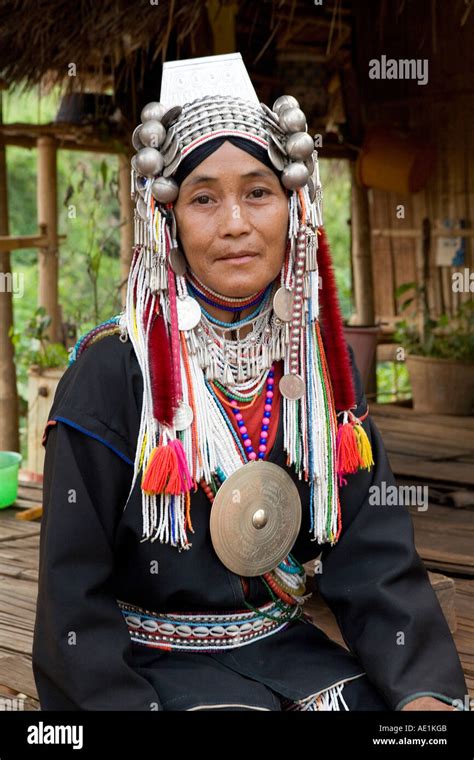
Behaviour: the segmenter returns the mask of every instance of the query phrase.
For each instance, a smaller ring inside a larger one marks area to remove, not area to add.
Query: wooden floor
[[[417,415],[410,408],[372,404],[370,412],[380,431],[398,484],[427,486],[428,509],[411,506],[417,548],[428,569],[442,573],[454,579],[456,588],[455,601],[457,629],[453,635],[465,673],[470,695],[474,695],[474,419]],[[0,511],[0,710],[3,697],[24,699],[23,710],[38,710],[39,705],[31,667],[31,653],[36,601],[40,522],[15,519],[26,514],[25,510],[42,504],[40,484],[22,483],[16,506]],[[345,646],[334,616],[316,592],[307,607],[314,621],[332,638]]]

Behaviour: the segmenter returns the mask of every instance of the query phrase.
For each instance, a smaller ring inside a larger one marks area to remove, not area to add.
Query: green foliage
[[[351,187],[349,167],[348,162],[343,160],[327,160],[321,159],[320,164],[321,183],[323,188],[323,219],[330,246],[336,278],[341,309],[344,319],[348,319],[353,311],[351,265],[350,214],[350,199]]]
[[[61,242],[59,253],[59,296],[63,321],[75,325],[78,337],[122,309],[118,287],[120,275],[119,246],[118,166],[116,156],[59,150],[57,154],[58,185],[57,190],[59,235],[66,235],[66,240]],[[67,349],[46,341],[42,343],[33,334],[36,328],[41,331],[46,315],[37,312],[38,284],[38,251],[34,249],[14,250],[11,255],[12,271],[23,274],[24,292],[21,298],[13,297],[15,351],[18,389],[23,409],[27,395],[28,367],[33,363],[44,366],[64,366],[67,362]],[[37,151],[8,145],[7,154],[10,235],[36,234],[38,230],[37,215]],[[11,91],[4,93],[4,121],[9,122],[46,123],[54,120],[60,101],[58,89],[39,99],[35,91],[21,94]]]
[[[422,329],[407,320],[401,320],[396,323],[395,340],[402,345],[409,354],[437,358],[452,359],[469,362],[474,360],[474,300],[462,303],[453,317],[443,314],[436,319],[432,318],[429,313],[425,286],[419,286],[413,282],[402,284],[395,292],[396,299],[408,292],[413,291],[415,296],[406,299],[400,308],[402,312],[418,297],[422,304],[423,314],[423,325]]]
[[[45,368],[66,366],[68,361],[68,352],[63,344],[50,342],[47,332],[48,328],[51,323],[51,318],[46,312],[45,307],[38,307],[33,315],[27,323],[24,329],[20,332],[11,327],[9,333],[16,352],[21,352],[23,360],[28,366],[35,365]]]

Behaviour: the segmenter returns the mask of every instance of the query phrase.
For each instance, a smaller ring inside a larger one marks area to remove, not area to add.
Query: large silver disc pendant
[[[305,384],[303,378],[298,374],[286,374],[280,379],[279,386],[281,394],[290,400],[296,400],[304,396],[305,390]]]
[[[280,287],[276,292],[273,299],[273,309],[277,317],[283,321],[287,322],[291,321],[293,305],[293,292],[285,287]]]
[[[298,490],[290,475],[282,468],[271,462],[258,461],[245,464],[225,480],[215,496],[210,515],[210,532],[214,550],[223,564],[236,574],[246,577],[258,576],[276,568],[292,549],[301,528],[301,502]]]
[[[177,298],[178,327],[180,331],[185,331],[190,330],[197,326],[201,319],[202,314],[201,312],[201,308],[197,300],[189,296],[182,298]]]
[[[194,414],[192,409],[189,405],[182,401],[175,412],[173,423],[174,427],[177,431],[181,431],[186,429],[191,426],[194,418]]]
[[[187,269],[187,263],[184,255],[182,251],[177,247],[173,247],[170,251],[169,258],[169,262],[170,266],[174,273],[179,276],[183,276]]]

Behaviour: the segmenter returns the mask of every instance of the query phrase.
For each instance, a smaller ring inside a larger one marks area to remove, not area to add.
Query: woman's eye
[[[200,205],[208,205],[207,202],[210,199],[208,195],[200,195],[195,198],[192,202],[193,203],[197,203]]]
[[[254,197],[260,198],[264,197],[269,194],[269,191],[263,188],[257,188],[252,191],[251,190],[251,194],[258,194]]]

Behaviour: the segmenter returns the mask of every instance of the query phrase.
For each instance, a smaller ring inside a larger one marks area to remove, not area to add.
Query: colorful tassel
[[[194,484],[187,465],[185,453],[180,440],[171,440],[167,443],[161,444],[153,449],[143,475],[141,488],[146,493],[150,495],[162,493],[176,495],[187,493]]]
[[[339,481],[339,485],[346,485],[347,481],[343,476],[347,474],[352,474],[356,472],[360,469],[370,469],[374,463],[372,450],[370,441],[362,425],[360,420],[353,415],[350,421],[349,416],[350,412],[344,412],[343,423],[338,428],[336,443],[337,471]]]
[[[360,459],[360,467],[363,469],[370,469],[374,464],[373,455],[370,441],[361,423],[356,423],[354,426],[354,432],[356,435]]]

